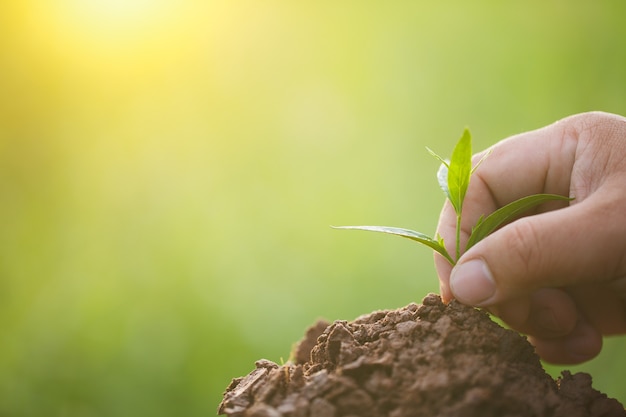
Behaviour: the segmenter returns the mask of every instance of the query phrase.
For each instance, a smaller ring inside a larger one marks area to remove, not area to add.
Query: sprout
[[[468,189],[471,176],[491,152],[486,153],[476,165],[472,168],[472,148],[470,131],[466,128],[455,147],[449,160],[445,160],[428,148],[428,152],[441,162],[437,175],[439,185],[455,210],[456,218],[456,236],[455,257],[451,256],[445,247],[443,238],[438,235],[434,238],[419,232],[402,228],[382,226],[338,226],[337,229],[354,229],[379,232],[401,236],[418,242],[429,247],[444,257],[451,265],[455,265],[461,254],[460,238],[463,203]],[[470,236],[465,248],[466,250],[490,234],[500,226],[514,219],[524,212],[544,202],[557,200],[571,201],[571,198],[553,194],[536,194],[519,199],[500,208],[487,216],[481,216],[472,229]]]

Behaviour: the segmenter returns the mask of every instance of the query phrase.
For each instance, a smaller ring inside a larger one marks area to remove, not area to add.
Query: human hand
[[[548,193],[575,197],[572,202],[553,202],[542,205],[534,213],[504,226],[475,245],[462,255],[454,268],[437,253],[435,263],[440,280],[441,293],[445,302],[455,298],[462,303],[485,308],[519,331],[528,334],[539,355],[548,362],[574,364],[591,359],[601,351],[603,335],[626,333],[626,118],[611,114],[595,112],[572,116],[541,129],[514,136],[493,146],[492,153],[475,172],[472,177],[463,207],[462,243],[466,242],[472,227],[481,215],[486,215],[512,201],[531,194]],[[449,244],[455,241],[456,216],[451,205],[447,201],[441,214],[437,231]]]

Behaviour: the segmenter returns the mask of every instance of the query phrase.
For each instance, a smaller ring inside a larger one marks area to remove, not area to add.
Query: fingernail
[[[450,287],[453,294],[456,299],[464,304],[478,306],[486,302],[494,295],[496,288],[491,272],[485,262],[479,259],[475,259],[461,264],[457,264],[452,271],[450,278]]]

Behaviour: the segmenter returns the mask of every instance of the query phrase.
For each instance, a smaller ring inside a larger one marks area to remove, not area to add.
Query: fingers
[[[513,137],[497,144],[489,157],[472,178],[463,209],[460,240],[462,250],[477,219],[519,198],[538,193],[550,193],[576,197],[570,205],[559,203],[544,204],[531,215],[504,226],[462,254],[454,268],[438,255],[435,259],[442,297],[446,301],[456,298],[462,303],[485,308],[497,315],[518,331],[529,334],[541,358],[554,363],[580,363],[598,355],[602,345],[602,334],[626,333],[626,209],[626,119],[619,116],[599,113],[591,113],[570,117],[545,128]],[[441,214],[437,232],[443,238],[449,253],[455,253],[456,215],[447,203]]]
[[[571,207],[557,212],[549,212],[536,217],[525,218],[503,228],[475,246],[459,260],[459,265],[453,270],[439,259],[435,261],[440,279],[442,294],[445,300],[456,297],[471,305],[487,305],[515,295],[515,291],[522,290],[528,293],[539,286],[566,285],[586,280],[592,274],[608,279],[624,266],[619,264],[625,239],[626,212],[622,208],[626,202],[623,190],[626,177],[626,121],[622,117],[598,113],[574,116],[542,129],[516,136],[499,143],[471,180],[463,210],[461,241],[462,249],[477,219],[518,198],[537,193],[549,193],[569,195],[571,189],[576,199]],[[442,236],[450,252],[454,253],[456,218],[450,206],[446,204],[441,214],[437,232]],[[541,211],[549,211],[559,207],[557,203],[543,206]],[[510,270],[518,279],[503,277]],[[462,277],[468,274],[475,277],[468,281]],[[449,281],[451,274],[456,277],[453,285]],[[494,288],[496,283],[500,291],[496,295]],[[594,265],[601,268],[592,272]]]
[[[521,297],[499,305],[491,306],[489,310],[498,316],[513,328],[520,332],[544,338],[554,338],[564,336],[572,332],[579,319],[580,315],[574,301],[565,291],[558,289],[540,289],[528,297]]]
[[[531,295],[530,302],[529,314],[524,331],[522,332],[544,338],[552,338],[561,337],[570,334],[574,329],[580,319],[580,315],[574,301],[570,295],[561,289],[554,289],[544,288],[538,290]]]
[[[626,175],[626,119],[620,116],[597,112],[573,116],[541,129],[517,135],[496,144],[491,150],[491,154],[474,174],[471,179],[468,192],[463,205],[463,218],[461,230],[461,250],[479,216],[487,215],[508,203],[531,194],[549,193],[575,197],[574,205],[583,201],[609,179],[613,179],[614,187],[622,191]],[[438,234],[444,238],[447,247],[454,242],[456,223],[454,212],[447,203],[441,214],[437,230]],[[438,262],[437,266],[443,287],[447,286],[449,268],[438,269],[442,264]],[[563,203],[542,204],[540,212],[563,207]],[[475,158],[476,162],[483,154],[477,154]],[[453,254],[455,248],[449,248]]]
[[[565,336],[557,338],[543,338],[532,336],[529,338],[531,342],[535,347],[537,352],[542,359],[555,364],[575,364],[587,361],[595,357],[600,353],[602,346],[602,335],[592,326],[583,319],[577,322],[574,330]]]
[[[490,310],[517,331],[531,335],[529,339],[535,347],[538,354],[546,361],[557,364],[569,364],[580,363],[592,359],[600,352],[602,345],[602,333],[585,317],[580,312],[571,296],[565,291],[558,289],[541,289],[532,294],[530,298],[519,298],[505,304],[491,307]]]
[[[624,202],[600,196],[588,199],[584,202],[567,208],[521,219],[502,228],[474,246],[463,255],[451,272],[448,286],[453,297],[468,305],[485,307],[528,295],[540,288],[555,288],[594,283],[608,283],[614,278],[626,275],[626,266],[623,262],[623,254],[626,250],[626,216],[619,208]]]

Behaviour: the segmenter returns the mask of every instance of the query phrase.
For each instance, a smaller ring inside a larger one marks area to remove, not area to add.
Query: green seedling
[[[428,148],[429,153],[442,163],[437,174],[439,185],[452,205],[456,214],[456,236],[455,257],[451,256],[445,247],[443,238],[438,235],[434,238],[422,233],[402,228],[381,226],[340,226],[334,228],[343,229],[354,229],[379,232],[400,236],[416,241],[434,250],[444,257],[451,265],[455,265],[461,254],[460,240],[463,203],[468,189],[471,176],[490,153],[486,153],[476,165],[472,167],[472,148],[470,131],[466,128],[455,147],[449,160],[445,160]],[[528,210],[544,202],[559,200],[571,202],[572,198],[552,194],[536,194],[519,199],[500,208],[487,216],[481,216],[472,229],[470,236],[465,248],[467,250],[501,226],[513,220]]]

